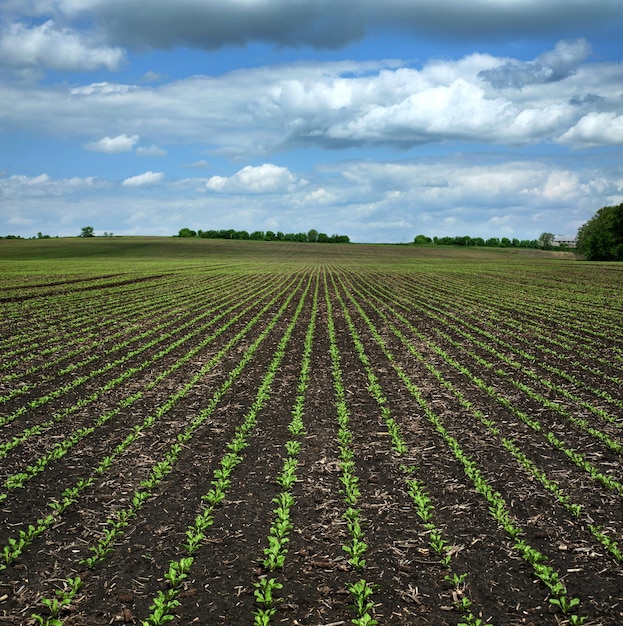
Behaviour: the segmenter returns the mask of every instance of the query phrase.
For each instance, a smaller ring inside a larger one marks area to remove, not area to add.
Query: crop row
[[[49,366],[32,349],[22,370],[4,371],[0,451],[1,472],[0,622],[50,626],[129,622],[151,626],[205,619],[216,623],[229,613],[257,626],[280,623],[411,624],[423,621],[473,626],[532,621],[547,624],[617,623],[620,617],[621,517],[621,368],[613,358],[621,335],[617,328],[610,343],[604,331],[607,315],[589,332],[589,299],[577,295],[564,305],[560,333],[553,322],[560,297],[573,284],[564,273],[535,272],[532,295],[528,276],[510,271],[504,286],[494,280],[486,286],[458,266],[368,267],[336,258],[329,262],[281,262],[253,273],[244,263],[224,263],[195,278],[198,264],[174,276],[154,275],[150,291],[131,284],[93,289],[90,302],[69,284],[52,297],[47,329],[70,328],[82,334],[91,353],[80,353],[78,342],[48,354]],[[24,311],[45,315],[45,299],[31,299]],[[28,329],[15,304],[7,302],[15,328]],[[27,346],[6,341],[7,352]],[[508,303],[513,284],[521,297]],[[570,316],[575,309],[580,322],[574,329]]]

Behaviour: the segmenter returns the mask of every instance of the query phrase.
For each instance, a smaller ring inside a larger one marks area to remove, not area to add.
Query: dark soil
[[[504,500],[525,541],[541,552],[580,605],[571,612],[586,617],[585,625],[615,626],[623,623],[623,573],[621,563],[591,534],[591,524],[622,545],[623,521],[621,493],[598,481],[543,437],[549,430],[592,463],[597,472],[621,482],[621,455],[515,384],[519,382],[621,443],[621,390],[613,379],[622,375],[623,333],[620,322],[606,338],[576,330],[577,343],[564,362],[552,353],[566,326],[516,313],[523,324],[534,323],[534,336],[514,334],[490,321],[502,309],[483,297],[481,316],[441,290],[427,302],[415,275],[407,272],[378,274],[327,272],[327,277],[353,439],[352,445],[361,494],[358,502],[367,549],[365,569],[355,571],[342,547],[348,540],[337,437],[338,425],[332,376],[323,273],[309,270],[313,282],[273,383],[227,491],[176,599],[173,624],[253,624],[255,583],[265,575],[282,583],[272,623],[303,626],[351,624],[355,618],[349,586],[363,578],[374,588],[372,614],[381,624],[457,626],[468,612],[457,607],[463,597],[470,599],[472,617],[497,625],[564,625],[570,617],[551,603],[548,590],[521,556],[419,403],[397,374],[396,367],[405,372],[428,406]],[[7,488],[8,477],[31,466],[48,450],[140,390],[192,347],[184,344],[37,437],[33,436],[1,458],[0,548],[51,512],[49,506],[82,478],[94,477],[94,483],[0,572],[0,624],[35,624],[32,614],[49,615],[42,601],[63,589],[67,577],[81,576],[83,583],[70,605],[62,609],[59,619],[68,626],[143,623],[158,592],[169,587],[164,577],[170,562],[185,557],[186,531],[205,506],[204,499],[229,442],[251,408],[283,334],[303,293],[302,284],[272,331],[181,452],[172,468],[116,539],[109,554],[91,570],[82,562],[107,528],[107,521],[127,508],[151,470],[225,382],[294,288],[287,290],[201,380],[164,412],[160,407],[249,323],[267,300],[263,300],[183,366],[18,488]],[[268,573],[262,566],[287,441],[307,328],[312,312],[312,294],[318,280],[318,311],[304,421],[287,556],[283,569]],[[408,451],[402,456],[395,453],[379,405],[373,396],[331,277],[349,287],[338,287]],[[88,396],[118,375],[115,369],[7,424],[0,443]],[[453,557],[445,565],[431,546],[430,532],[418,517],[405,480],[411,476],[421,481],[434,507],[433,519]],[[507,437],[583,511],[577,518],[502,446]],[[159,418],[100,475],[92,472],[149,414]],[[0,406],[0,417],[67,382],[46,376],[23,397]],[[457,318],[492,335],[479,338],[499,356],[456,332]],[[283,281],[284,275],[244,275],[249,285]],[[153,274],[154,289],[153,300],[166,297],[165,274]],[[352,293],[383,340],[382,347],[349,298]],[[487,393],[453,364],[458,363],[496,392]],[[539,433],[518,418],[518,411],[541,423]],[[126,365],[135,367],[158,352],[155,347]],[[64,293],[85,289],[76,279],[63,284]],[[546,365],[558,368],[586,385],[555,375]],[[53,321],[58,328],[71,323],[70,313]],[[484,426],[479,416],[492,419],[499,433]],[[462,585],[450,584],[452,574],[466,574]],[[101,366],[104,352],[96,364],[81,368],[80,375]],[[107,323],[103,310],[90,332]],[[612,420],[601,419],[588,405],[602,409]],[[539,354],[532,362],[512,349]],[[594,395],[596,387],[610,394],[610,400]],[[514,359],[522,367],[511,367],[499,355]],[[555,385],[543,386],[528,370]],[[93,285],[94,308],[101,291]],[[410,353],[405,341],[422,356]]]

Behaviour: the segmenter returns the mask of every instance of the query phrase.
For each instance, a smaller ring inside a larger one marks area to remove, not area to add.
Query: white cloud
[[[162,182],[166,175],[162,172],[156,172],[148,171],[141,174],[127,178],[122,182],[122,186],[127,187],[140,187],[153,185]]]
[[[0,176],[0,194],[5,208],[0,215],[0,232],[30,236],[39,232],[76,235],[87,222],[100,231],[109,230],[119,234],[172,234],[184,226],[195,228],[243,228],[247,230],[267,230],[269,222],[285,232],[305,232],[311,228],[348,235],[355,241],[410,241],[418,233],[433,235],[507,236],[534,239],[542,232],[573,232],[600,207],[623,200],[623,168],[608,170],[587,164],[575,171],[551,159],[512,160],[496,153],[481,156],[476,164],[471,155],[389,162],[342,161],[304,172],[305,184],[286,169],[272,164],[243,168],[233,176],[168,180],[163,173],[148,172],[126,179],[122,184],[90,178],[56,179],[46,174],[35,176]],[[208,186],[221,189],[221,193],[207,193]],[[240,194],[247,194],[242,204]]]
[[[81,33],[64,28],[59,29],[52,19],[38,26],[30,27],[19,22],[10,24],[0,32],[0,64],[11,67],[20,68],[38,67],[64,71],[78,71],[93,70],[102,67],[112,70],[118,68],[125,60],[125,52],[119,47],[96,46]]]
[[[206,184],[207,189],[214,192],[233,193],[269,194],[286,191],[291,188],[296,179],[287,168],[267,163],[260,166],[246,166],[230,177],[214,176],[209,179]]]
[[[140,147],[136,149],[136,154],[140,156],[157,157],[163,157],[167,155],[167,151],[163,149],[156,145],[152,144],[151,146],[147,147]]]
[[[4,194],[8,197],[20,198],[25,197],[58,196],[72,196],[73,194],[102,188],[106,184],[94,177],[76,177],[61,179],[54,179],[46,173],[34,176],[14,175],[7,177],[0,176],[0,196]]]
[[[38,185],[49,182],[50,178],[48,174],[45,173],[40,175],[32,177],[27,176],[23,175],[14,175],[10,177],[10,180],[21,184],[25,186],[31,186]]]
[[[139,141],[140,137],[136,135],[129,136],[125,134],[113,137],[105,137],[97,141],[88,143],[84,145],[87,150],[112,154],[132,151],[135,144]]]
[[[68,93],[72,96],[122,96],[138,89],[139,88],[129,85],[118,84],[105,82],[101,82],[97,83],[94,83],[80,87],[71,88]]]
[[[32,131],[82,137],[105,136],[100,140],[85,144],[88,149],[109,152],[134,150],[140,135],[148,135],[163,143],[190,144],[203,143],[213,153],[238,158],[263,155],[293,147],[316,145],[327,149],[370,145],[404,148],[427,143],[462,141],[516,145],[558,140],[577,146],[618,143],[604,132],[587,135],[590,116],[574,131],[567,134],[587,113],[611,115],[614,120],[623,114],[623,102],[619,87],[623,80],[623,66],[613,63],[583,64],[567,77],[554,82],[527,85],[521,90],[497,90],[478,76],[481,72],[500,65],[500,59],[479,53],[454,61],[431,61],[418,69],[389,62],[298,63],[240,70],[217,76],[197,76],[157,86],[138,86],[103,82],[67,89],[0,85],[4,122],[15,128],[26,127]],[[142,155],[154,148],[138,148]]]
[[[604,113],[591,112],[581,118],[577,124],[562,134],[559,140],[562,143],[577,147],[591,147],[609,145],[623,145],[623,115],[618,115],[613,112],[602,112]]]

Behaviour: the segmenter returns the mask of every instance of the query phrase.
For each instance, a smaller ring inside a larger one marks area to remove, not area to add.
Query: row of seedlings
[[[257,299],[266,288],[255,293],[216,316],[207,324],[177,340],[158,353],[157,357],[162,359],[180,345],[197,336],[250,300],[252,304],[229,319],[213,333],[203,339],[170,366],[155,377],[141,390],[118,402],[114,408],[100,415],[92,425],[79,428],[33,461],[26,467],[8,476],[2,484],[4,491],[0,491],[0,502],[4,501],[12,490],[24,487],[27,482],[37,475],[43,472],[49,463],[61,459],[78,443],[106,424],[114,417],[133,404],[199,353],[257,305]],[[176,404],[194,385],[198,381],[220,361],[231,345],[245,334],[250,326],[227,344],[226,348],[223,349],[196,373],[186,384],[170,397],[168,401],[158,409],[152,418],[160,418]],[[14,447],[25,440],[23,433],[21,441],[16,437],[0,448],[0,454],[3,456],[7,454],[8,445]],[[40,424],[36,434],[41,434],[43,430]],[[144,431],[145,421],[139,430]],[[26,434],[32,433],[32,428]],[[257,321],[258,317],[253,318]]]
[[[623,485],[611,476],[600,471],[577,450],[568,445],[551,431],[546,429],[534,416],[530,416],[520,409],[516,407],[514,403],[503,395],[495,388],[476,376],[464,365],[459,365],[458,369],[472,382],[488,395],[511,412],[534,431],[542,434],[551,446],[562,452],[578,467],[589,474],[592,479],[602,484],[616,493],[623,494]],[[450,361],[449,355],[410,323],[405,317],[389,306],[388,301],[393,301],[396,306],[408,312],[413,308],[413,304],[396,296],[390,299],[384,290],[380,290],[372,296],[385,307],[412,332],[432,350],[454,367],[458,367],[455,360]],[[463,346],[459,346],[463,350],[467,349]],[[478,355],[474,355],[479,359],[483,359]]]
[[[356,508],[361,494],[358,477],[355,471],[354,452],[352,445],[353,437],[350,427],[350,417],[342,375],[340,353],[337,343],[332,306],[325,272],[323,276],[327,317],[327,327],[333,385],[338,424],[339,463],[341,474],[339,479],[343,486],[342,491],[344,501],[347,507],[342,516],[345,521],[349,536],[349,542],[341,546],[349,557],[348,561],[356,571],[364,571],[366,564],[365,556],[368,548],[362,526],[363,521],[360,508]],[[351,595],[355,617],[351,622],[357,626],[372,626],[379,623],[374,617],[373,587],[364,577],[346,587]]]
[[[570,596],[560,574],[553,568],[545,563],[548,558],[522,538],[525,533],[510,513],[507,503],[502,494],[494,489],[484,475],[477,462],[464,451],[459,441],[449,433],[442,420],[433,410],[412,378],[396,360],[394,356],[389,350],[384,340],[368,316],[364,314],[363,318],[369,328],[372,335],[406,388],[424,412],[431,424],[449,449],[462,466],[465,474],[469,479],[478,493],[487,501],[489,512],[513,543],[513,549],[528,563],[532,566],[535,575],[549,591],[549,602],[557,607],[572,626],[584,623],[588,618],[577,613],[580,603],[579,598]]]
[[[200,548],[206,536],[206,532],[214,523],[214,511],[225,499],[228,490],[231,485],[233,471],[244,459],[242,452],[249,445],[248,440],[256,424],[258,415],[270,397],[272,385],[286,352],[290,338],[303,309],[311,285],[311,279],[304,290],[292,319],[288,325],[277,347],[267,371],[258,388],[255,399],[240,425],[235,429],[234,436],[226,446],[228,450],[221,459],[219,466],[214,470],[209,491],[202,498],[203,504],[193,523],[184,531],[188,540],[183,547],[186,555],[169,563],[169,573],[164,575],[168,583],[167,589],[158,591],[150,607],[151,612],[147,619],[142,621],[142,626],[160,626],[173,618],[173,612],[180,603],[177,598],[182,590],[184,581],[187,577],[194,560],[194,555]],[[266,603],[276,584],[274,580],[263,583],[257,589],[258,594],[263,592]],[[261,339],[267,336],[277,323],[275,319],[272,324],[266,328]],[[188,444],[192,435],[190,430],[182,443]],[[289,515],[281,531],[289,530]],[[236,370],[242,371],[247,353]],[[288,305],[294,294],[294,291],[287,302]]]
[[[287,455],[284,460],[282,471],[277,481],[282,490],[273,500],[277,507],[272,511],[275,515],[268,536],[268,545],[264,550],[264,557],[261,562],[264,569],[268,574],[261,575],[258,581],[254,583],[254,596],[258,606],[253,615],[255,626],[268,626],[277,611],[275,592],[282,588],[282,584],[271,575],[282,568],[285,562],[290,533],[292,529],[291,510],[296,501],[293,488],[297,480],[298,459],[301,448],[301,437],[305,433],[304,418],[305,399],[310,379],[310,368],[317,314],[319,282],[316,280],[310,320],[306,332],[297,386],[297,393],[291,413],[292,417],[288,429],[292,438],[286,442],[285,447]]]
[[[493,354],[495,358],[519,371],[527,377],[586,409],[605,421],[612,423],[617,423],[617,417],[610,414],[600,407],[586,401],[533,370],[534,364],[572,384],[579,389],[584,390],[613,405],[618,409],[623,409],[623,401],[614,398],[602,389],[592,388],[559,368],[543,363],[537,363],[537,357],[531,352],[512,346],[508,341],[504,341],[496,334],[469,323],[464,314],[459,315],[453,312],[466,295],[452,301],[452,310],[448,310],[448,300],[437,293],[428,295],[423,304],[422,293],[420,289],[416,294],[409,296],[409,305],[416,307],[443,324],[445,328],[450,329],[482,349]],[[548,408],[555,410],[581,428],[590,429],[586,421],[573,416],[558,403],[549,403]],[[524,384],[511,379],[512,383],[533,398],[537,398],[544,403],[548,400]],[[495,348],[492,344],[498,344],[510,353],[521,357],[530,363],[530,367],[526,367],[511,356],[507,356]],[[588,432],[612,445],[612,440],[606,434],[594,429]],[[508,377],[509,373],[496,366],[495,371],[498,375]],[[440,331],[436,331],[446,339],[464,347],[464,343],[450,339]],[[473,333],[485,337],[488,341],[479,340]],[[439,302],[440,306],[434,306],[433,301]],[[523,344],[523,338],[516,337]],[[496,323],[501,322],[496,315]],[[505,330],[505,335],[509,336],[509,332]],[[615,451],[621,451],[617,448],[615,442]],[[492,363],[488,368],[495,367]]]
[[[234,284],[232,279],[221,284],[198,288],[189,293],[187,284],[183,289],[172,290],[165,299],[160,292],[150,293],[151,299],[137,298],[106,311],[107,320],[95,322],[90,314],[89,324],[79,328],[74,327],[65,316],[63,322],[65,338],[63,342],[47,350],[45,354],[37,349],[35,363],[24,370],[13,372],[0,377],[0,383],[14,382],[24,378],[29,378],[0,398],[0,403],[5,403],[8,399],[76,370],[103,357],[110,358],[110,354],[126,347],[130,344],[125,341],[114,343],[127,337],[128,333],[148,323],[152,334],[167,327],[163,325],[156,326],[155,322],[159,320],[164,323],[171,318],[175,324],[181,324],[180,311],[189,299],[194,303],[194,307],[185,306],[185,317],[191,319],[202,306],[206,299],[226,293]],[[32,377],[40,371],[42,375],[37,382]],[[105,302],[98,301],[98,310],[106,306]],[[21,355],[19,362],[29,361],[27,356]],[[135,336],[128,339],[133,342],[140,338]],[[50,358],[57,352],[61,353],[54,358]],[[62,363],[70,363],[60,369]],[[78,346],[67,350],[71,345]]]
[[[196,338],[249,301],[255,302],[261,294],[267,292],[267,287],[248,291],[246,297],[240,299],[228,308],[217,312],[222,305],[218,304],[203,311],[195,320],[183,324],[176,331],[183,331],[191,328],[189,332],[176,339],[137,366],[127,368],[123,372],[94,391],[54,414],[44,422],[26,428],[20,433],[0,445],[0,458],[4,458],[7,454],[28,439],[45,434],[47,430],[70,415],[94,402],[104,394],[112,390],[128,380],[133,376],[157,365],[178,348]],[[215,335],[211,335],[210,340],[219,335],[235,321],[248,312],[245,310],[223,326]],[[180,365],[201,349],[194,345],[181,362]],[[163,342],[173,336],[172,332],[157,338],[157,342]],[[193,327],[194,323],[206,318],[210,319],[199,327]],[[202,348],[209,342],[203,339],[199,344]],[[15,414],[5,417],[15,419]],[[26,412],[26,407],[22,407],[22,412]],[[155,386],[151,381],[150,387]],[[223,304],[228,304],[226,299]]]
[[[46,375],[37,382],[29,382],[13,388],[10,392],[0,396],[0,405],[18,396],[51,382],[54,382],[54,390],[48,393],[44,392],[5,418],[8,424],[27,409],[31,411],[79,387],[116,366],[122,365],[134,357],[192,326],[213,313],[216,307],[212,307],[208,310],[197,308],[201,313],[192,312],[188,321],[182,323],[175,311],[170,309],[170,303],[167,307],[169,320],[165,320],[156,325],[151,324],[147,330],[139,331],[129,337],[126,329],[111,336],[100,332],[97,340],[60,357],[58,361],[65,360],[71,356],[86,356]],[[80,376],[74,375],[77,370],[105,358],[105,365]],[[55,365],[54,360],[28,369],[25,374],[31,375],[39,369],[48,369]],[[60,378],[73,374],[71,381],[65,384],[60,384]],[[116,352],[123,355],[117,360],[110,360]],[[107,345],[116,338],[122,339],[112,345]],[[145,345],[140,343],[153,336]],[[131,348],[134,344],[138,344],[138,348]],[[189,296],[194,298],[196,294]]]
[[[505,328],[505,332],[514,332],[523,343],[523,337],[533,335],[565,351],[568,359],[579,356],[588,359],[594,359],[606,365],[610,365],[610,361],[600,356],[595,349],[600,346],[613,346],[612,339],[621,336],[618,321],[614,316],[599,324],[594,301],[582,316],[575,303],[571,306],[569,314],[563,316],[561,310],[577,291],[577,285],[573,283],[573,289],[569,288],[564,291],[564,297],[556,299],[551,305],[545,305],[531,289],[527,297],[527,306],[520,304],[512,283],[509,284],[510,292],[500,291],[483,293],[481,288],[467,289],[461,284],[453,284],[443,292],[454,301],[460,292],[460,299],[466,302],[466,309],[479,309],[483,301],[489,302],[488,315],[492,324]],[[546,333],[546,323],[556,330],[553,336]],[[553,288],[551,281],[547,289]],[[524,317],[522,322],[520,316]]]
[[[522,453],[520,452],[512,439],[501,436],[494,420],[487,417],[465,398],[459,389],[444,377],[413,345],[391,322],[381,310],[376,310],[390,329],[400,340],[409,352],[419,360],[437,379],[443,387],[449,389],[464,408],[470,411],[487,429],[514,457],[516,461],[545,487],[575,518],[579,518],[582,506],[565,493],[557,482],[550,478]],[[489,395],[496,393],[494,389],[487,385],[467,368],[436,346],[432,344],[402,315],[388,307],[395,316],[448,364],[460,372],[469,380]],[[616,541],[603,532],[602,528],[593,522],[588,513],[585,517],[590,533],[619,561],[621,554]],[[537,422],[508,402],[503,404],[515,415],[538,432],[540,427]],[[592,475],[598,472],[585,459],[575,458],[576,464],[587,471]],[[567,456],[573,457],[574,452],[566,447],[550,432],[546,437],[566,452]],[[602,482],[613,483],[613,480],[602,475]],[[382,301],[379,298],[378,302],[387,305],[387,301]]]
[[[154,289],[152,285],[125,286],[98,292],[95,300],[92,293],[77,292],[69,294],[60,301],[46,297],[30,302],[26,309],[22,303],[14,309],[19,317],[11,328],[11,335],[0,344],[4,357],[0,370],[8,369],[6,360],[19,356],[19,361],[28,361],[43,356],[48,357],[71,345],[84,343],[86,339],[99,337],[104,328],[115,328],[133,318],[133,314],[143,316],[160,309],[159,296],[165,291],[174,301],[188,291],[188,285],[180,280],[173,282],[169,280],[165,284],[159,283],[159,289]],[[59,318],[62,318],[64,336],[58,333]],[[94,315],[96,310],[101,317],[98,322]],[[23,331],[19,331],[19,326],[23,326]],[[4,312],[9,314],[5,305]]]
[[[180,323],[179,317],[175,316],[173,320],[163,322],[122,341],[107,349],[107,360],[103,365],[84,374],[79,376],[74,375],[68,383],[59,386],[57,381],[53,390],[46,394],[37,397],[0,419],[0,425],[5,425],[13,421],[18,417],[25,415],[98,377],[116,368],[123,366],[135,357],[161,343],[166,342],[169,338],[194,326],[201,320],[213,315],[219,304],[217,300],[216,304],[207,309],[203,308],[196,308],[199,313],[186,322]],[[55,373],[49,380],[54,380],[63,375],[74,372],[79,366],[88,364],[93,358],[88,356],[83,363],[73,364]],[[128,347],[150,337],[154,338],[128,351]],[[122,356],[114,360],[109,357],[116,352],[121,352]],[[126,367],[124,373],[128,376],[135,372],[130,368]],[[5,396],[7,400],[17,393],[20,393],[19,389]],[[224,295],[223,302],[231,301],[231,295]],[[108,339],[100,340],[103,345]]]
[[[16,536],[8,538],[7,543],[2,548],[2,561],[0,565],[0,571],[20,556],[26,548],[40,535],[59,522],[61,516],[68,508],[76,503],[84,492],[110,471],[116,459],[120,458],[150,428],[170,411],[192,388],[199,381],[231,352],[232,348],[244,338],[281,296],[284,291],[280,291],[232,338],[181,388],[176,391],[141,423],[132,427],[130,433],[108,454],[92,467],[87,478],[81,478],[71,487],[66,488],[59,499],[50,500],[49,506],[52,512],[23,527]],[[254,308],[256,304],[252,304],[208,337],[192,350],[149,383],[149,389],[156,386],[214,339],[228,329],[238,319]],[[148,389],[146,388],[121,401],[113,410],[115,414],[138,400]],[[135,504],[142,505],[144,496],[138,496]],[[112,416],[107,413],[100,417],[107,420]],[[208,414],[200,418],[200,422],[206,421]],[[233,382],[233,378],[227,385],[227,389]]]
[[[418,467],[402,463],[400,467],[405,481],[405,488],[413,503],[416,512],[428,536],[431,548],[440,560],[440,564],[448,569],[449,573],[444,576],[444,580],[450,583],[455,607],[462,613],[461,620],[457,626],[493,626],[482,617],[482,611],[478,616],[474,615],[472,601],[469,596],[467,580],[468,572],[458,573],[453,571],[452,564],[453,550],[443,536],[442,530],[434,523],[435,508],[423,482],[416,477]],[[336,288],[336,293],[340,302],[357,354],[368,379],[368,390],[376,402],[392,442],[392,447],[398,459],[408,454],[408,448],[388,405],[388,400],[383,391],[377,376],[374,372],[363,343],[345,303]],[[358,302],[340,278],[340,285],[362,318],[368,323],[369,320]],[[375,335],[377,331],[373,329],[371,334]]]
[[[92,569],[98,566],[112,550],[114,541],[121,537],[130,519],[134,518],[153,493],[154,489],[163,482],[173,469],[183,449],[188,448],[193,435],[207,423],[219,403],[239,378],[243,371],[257,352],[262,343],[278,324],[302,283],[302,278],[292,292],[287,291],[288,295],[278,311],[262,330],[260,334],[245,351],[242,358],[204,408],[192,420],[183,432],[177,435],[176,443],[172,444],[162,460],[155,463],[148,477],[134,494],[130,507],[124,510],[118,511],[106,522],[107,528],[100,540],[89,548],[93,554],[80,562]],[[224,498],[224,492],[229,486],[230,482],[228,477],[236,464],[232,455],[228,453],[221,462],[221,468],[216,470],[212,488],[206,495],[206,499],[216,505]],[[222,357],[241,336],[262,317],[265,312],[278,300],[278,295],[261,310],[243,331],[228,343],[218,356]],[[250,423],[248,419],[236,432],[236,437],[229,447],[233,451],[238,449],[240,438]],[[175,577],[176,570],[183,581],[185,577],[185,569],[193,561],[185,561],[169,571],[174,581]],[[193,539],[188,533],[190,545],[195,545],[197,540],[196,532]],[[194,377],[192,382],[186,385],[187,390],[199,379]]]

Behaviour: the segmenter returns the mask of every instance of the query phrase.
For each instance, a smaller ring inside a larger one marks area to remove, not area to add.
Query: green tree
[[[578,230],[577,239],[577,249],[588,260],[612,260],[623,261],[623,203],[616,206],[607,206],[599,209],[595,215]]]
[[[555,235],[551,233],[544,232],[539,236],[538,240],[540,247],[547,250],[551,248],[553,244]]]
[[[307,241],[310,242],[316,242],[318,238],[318,231],[315,229],[310,229],[307,234]]]
[[[432,241],[432,239],[422,234],[420,234],[415,236],[414,240],[414,244],[421,245],[425,244],[433,242]]]
[[[87,227],[82,227],[80,237],[86,238],[87,237],[94,237],[94,228],[91,226],[85,226]]]
[[[178,234],[178,237],[184,238],[195,237],[197,236],[197,232],[188,228],[181,228]]]

